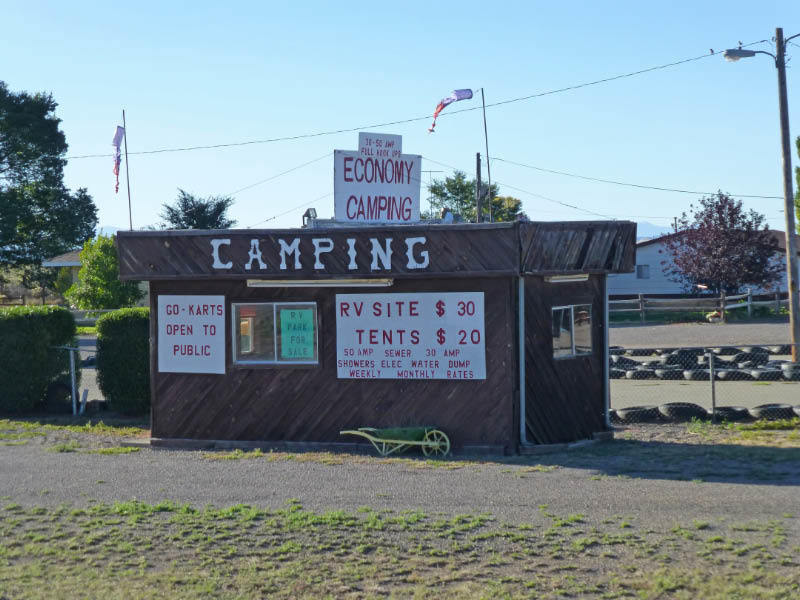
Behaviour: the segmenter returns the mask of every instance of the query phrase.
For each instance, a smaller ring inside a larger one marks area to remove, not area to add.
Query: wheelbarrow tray
[[[450,442],[445,433],[433,426],[417,426],[413,427],[382,428],[362,427],[355,430],[341,430],[339,435],[356,435],[365,438],[371,442],[381,456],[387,456],[391,454],[402,452],[413,446],[419,446],[427,457],[429,454],[445,456],[450,450]]]

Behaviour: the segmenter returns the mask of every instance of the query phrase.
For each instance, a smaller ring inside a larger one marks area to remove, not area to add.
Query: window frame
[[[562,354],[556,355],[554,346],[555,336],[551,342],[551,347],[553,351],[553,360],[559,360],[591,356],[594,356],[594,345],[592,342],[592,312],[593,304],[590,302],[583,302],[579,304],[570,304],[551,306],[551,337],[552,331],[553,315],[556,310],[564,310],[569,309],[569,315],[571,346],[571,352],[568,354]],[[588,306],[590,311],[589,318],[589,328],[591,349],[587,352],[577,352],[575,341],[575,306]]]
[[[636,264],[636,279],[650,279],[650,264]]]
[[[231,302],[232,331],[231,344],[231,363],[234,368],[285,368],[298,367],[303,368],[320,367],[321,363],[319,335],[319,304],[316,300],[301,301],[264,300],[251,301],[243,301]],[[314,344],[316,360],[281,360],[278,345],[279,334],[277,316],[280,307],[302,306],[314,309]],[[274,360],[254,359],[249,360],[240,358],[244,354],[252,353],[254,345],[253,341],[254,327],[253,318],[250,318],[250,352],[242,352],[239,348],[239,336],[238,321],[242,319],[237,313],[237,308],[241,306],[266,306],[271,305],[272,311],[273,337],[273,350]]]

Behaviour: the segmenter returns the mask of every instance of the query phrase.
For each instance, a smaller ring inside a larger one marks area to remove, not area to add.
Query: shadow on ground
[[[540,464],[597,471],[596,478],[613,477],[714,482],[746,484],[800,485],[800,447],[779,447],[729,443],[719,444],[661,442],[630,440],[613,440],[561,453],[536,456],[535,461]]]

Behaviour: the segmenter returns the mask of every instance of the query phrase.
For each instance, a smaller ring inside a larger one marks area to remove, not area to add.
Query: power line
[[[601,217],[605,219],[610,219],[614,220],[614,217],[604,214],[599,213],[574,205],[560,201],[520,188],[510,185],[506,183],[502,183],[504,187],[538,198],[569,208],[594,216]],[[499,186],[501,183],[502,182],[497,182]]]
[[[717,192],[700,191],[638,184],[587,176],[545,168],[513,161],[493,156],[490,160],[495,160],[509,164],[538,171],[570,177],[578,179],[643,189],[697,195],[713,195]],[[757,195],[738,194],[730,193],[729,195],[742,198],[773,199],[782,199],[782,196]]]
[[[308,205],[333,195],[330,191],[329,193],[304,203],[296,206],[278,214],[272,216],[266,219],[253,224],[247,227],[248,229],[260,224],[268,222],[276,219]]]
[[[234,196],[239,193],[275,179],[309,165],[319,161],[332,155],[333,153],[329,152],[324,155],[276,174],[267,178],[241,188],[226,195],[229,196]]]
[[[563,202],[520,188],[513,186],[509,184],[496,181],[497,186],[502,185],[513,190],[517,191],[569,208],[588,214],[605,218],[613,218],[609,216],[602,214],[567,203]],[[454,171],[467,172],[465,171],[438,161],[432,159],[426,156],[423,156],[424,159],[436,164],[447,168]]]
[[[432,115],[423,116],[361,126],[278,137],[217,144],[155,149],[128,153],[132,155],[143,155],[189,151],[207,149],[214,149],[299,140],[390,126],[410,123],[431,119]],[[586,82],[509,99],[487,104],[487,108],[525,101],[614,81],[689,63],[720,54],[722,52],[712,52],[698,56],[680,60],[635,71]],[[88,158],[106,158],[113,155],[108,154],[89,154],[64,157],[68,160],[72,160]],[[461,113],[479,110],[480,106],[452,110],[439,116],[441,118]],[[746,47],[766,42],[768,40],[762,40],[741,46]]]

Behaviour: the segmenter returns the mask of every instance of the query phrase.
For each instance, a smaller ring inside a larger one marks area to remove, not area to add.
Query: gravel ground
[[[726,324],[691,323],[646,325],[622,323],[611,325],[609,334],[610,344],[628,348],[655,347],[739,345],[757,345],[784,344],[790,342],[790,333],[788,321],[765,320],[761,321],[735,322]]]
[[[742,520],[779,518],[797,510],[797,495],[800,482],[800,450],[791,436],[793,447],[753,447],[715,443],[701,435],[689,433],[685,425],[646,425],[619,430],[617,442],[592,444],[559,453],[529,457],[500,457],[437,463],[414,457],[386,461],[372,456],[325,454],[271,454],[247,459],[219,460],[220,453],[143,448],[131,454],[93,455],[88,450],[119,445],[119,438],[58,431],[26,439],[23,445],[0,444],[0,477],[3,501],[31,505],[85,505],[94,501],[139,500],[153,503],[167,499],[201,506],[210,503],[219,507],[240,503],[277,508],[294,497],[313,510],[340,509],[354,511],[361,507],[422,510],[432,514],[490,513],[507,522],[524,523],[545,504],[558,514],[583,513],[592,521],[622,515],[664,526],[690,518]],[[53,452],[55,445],[74,444],[73,451]]]

